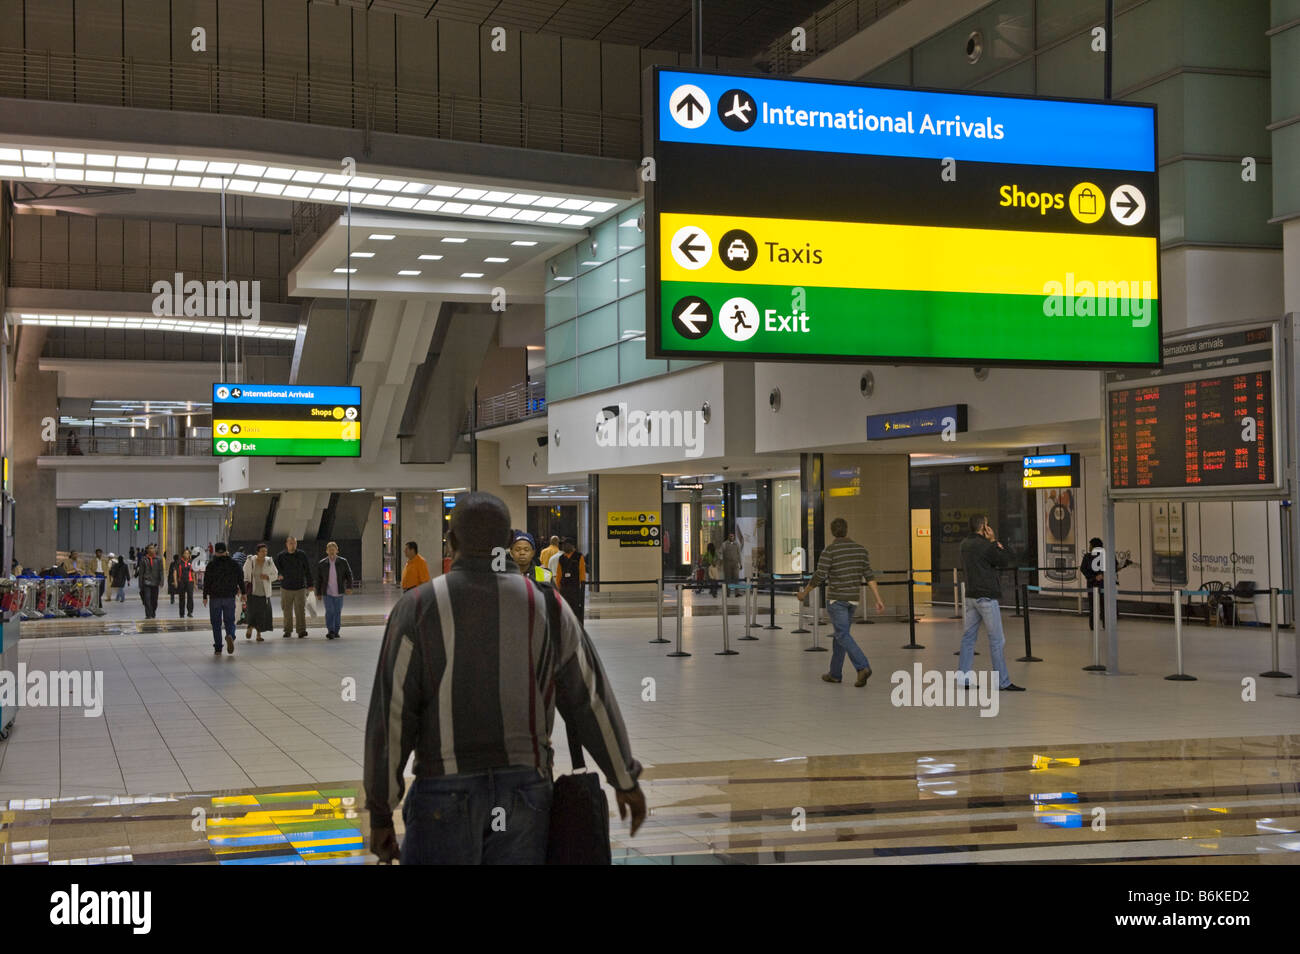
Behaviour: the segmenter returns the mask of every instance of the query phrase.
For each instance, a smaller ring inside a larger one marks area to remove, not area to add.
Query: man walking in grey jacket
[[[155,618],[157,607],[159,591],[163,580],[164,570],[161,558],[157,555],[155,544],[149,544],[140,560],[137,573],[141,596],[145,609],[147,619]]]

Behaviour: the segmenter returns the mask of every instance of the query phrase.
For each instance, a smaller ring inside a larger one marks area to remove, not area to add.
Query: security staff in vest
[[[285,548],[273,560],[279,574],[283,627],[282,638],[290,638],[295,620],[298,638],[307,637],[307,628],[305,610],[307,592],[312,582],[312,571],[308,557],[297,545],[296,537],[288,536],[285,541]]]
[[[521,530],[514,530],[510,548],[510,555],[520,573],[538,582],[549,582],[551,578],[550,572],[536,563],[535,558],[535,541],[531,534]]]

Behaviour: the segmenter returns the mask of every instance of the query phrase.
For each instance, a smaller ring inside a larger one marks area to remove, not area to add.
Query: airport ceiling
[[[483,26],[503,26],[526,31],[633,45],[643,48],[690,51],[691,0],[342,0],[342,4],[420,18],[433,17],[473,22]],[[747,57],[763,53],[774,38],[785,33],[824,7],[828,0],[703,0],[703,52],[708,55]]]

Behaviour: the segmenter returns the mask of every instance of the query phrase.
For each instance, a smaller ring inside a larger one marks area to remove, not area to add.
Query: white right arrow
[[[678,320],[694,334],[700,334],[700,329],[698,323],[707,321],[709,316],[706,314],[697,313],[698,302],[691,302],[687,309],[678,315]]]

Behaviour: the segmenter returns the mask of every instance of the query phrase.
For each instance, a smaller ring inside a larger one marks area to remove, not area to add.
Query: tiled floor
[[[781,631],[758,630],[758,642],[740,641],[739,619],[730,619],[733,656],[721,656],[721,617],[687,616],[684,643],[690,658],[670,658],[654,643],[654,619],[609,618],[589,621],[647,775],[653,819],[624,854],[625,860],[904,860],[979,847],[982,860],[1019,860],[1046,838],[1049,857],[1083,857],[1091,840],[1111,845],[1098,857],[1119,857],[1128,831],[1162,843],[1191,837],[1212,847],[1152,849],[1158,856],[1295,855],[1295,732],[1300,717],[1295,680],[1257,680],[1255,701],[1244,701],[1242,680],[1269,668],[1267,630],[1187,628],[1184,644],[1186,668],[1199,682],[1168,682],[1174,652],[1169,624],[1123,621],[1120,677],[1082,672],[1091,651],[1086,622],[1070,617],[1035,615],[1034,649],[1043,663],[1010,663],[1013,679],[1030,691],[1000,696],[998,716],[983,719],[974,708],[901,708],[891,704],[890,675],[898,670],[952,668],[959,626],[943,614],[917,626],[921,651],[904,650],[906,626],[892,622],[854,626],[876,672],[865,690],[820,681],[829,654],[804,652],[810,637],[791,634],[792,618],[780,617]],[[351,797],[361,773],[362,733],[381,626],[345,627],[343,639],[240,641],[235,656],[212,656],[209,632],[140,632],[128,625],[113,635],[25,637],[18,652],[29,669],[102,669],[107,698],[102,719],[53,708],[19,710],[11,738],[0,746],[0,799],[13,813],[2,827],[10,861],[41,853],[16,847],[44,841],[47,859],[130,854],[162,860],[223,860],[208,841],[185,836],[193,806],[227,811],[214,792],[295,793],[309,819],[333,833],[359,824]],[[256,827],[289,819],[284,809],[247,820],[249,844],[292,845],[294,840]],[[928,843],[906,833],[933,805],[953,840]],[[1110,835],[1092,839],[1091,816],[1071,813],[1098,805],[1145,828],[1112,822]],[[58,816],[92,810],[88,827],[62,829]],[[1010,657],[1021,655],[1018,621],[1007,612]],[[1082,759],[1080,767],[1058,761],[1031,773],[1034,755]],[[1087,835],[1070,848],[1061,839],[1078,816]],[[1234,824],[1217,829],[1203,816],[1225,806]],[[166,801],[145,803],[151,822],[124,798],[166,795]],[[1033,794],[1078,792],[1079,801],[1034,801]],[[1283,634],[1282,668],[1294,666],[1293,636]],[[790,829],[793,809],[806,811],[806,830]],[[60,841],[86,832],[90,843]]]

